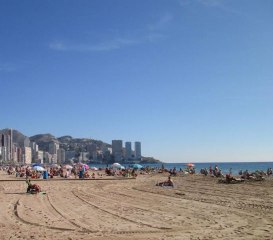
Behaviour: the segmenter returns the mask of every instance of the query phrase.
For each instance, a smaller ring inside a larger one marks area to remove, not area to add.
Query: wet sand
[[[117,239],[121,240],[130,239],[180,239],[190,239],[194,240],[201,239],[239,239],[250,240],[273,239],[273,178],[260,182],[248,182],[236,184],[219,184],[218,179],[199,175],[174,177],[175,188],[167,188],[155,186],[156,183],[167,179],[167,174],[140,175],[135,179],[114,180],[110,178],[97,180],[71,180],[65,179],[61,181],[45,180],[37,182],[46,194],[26,194],[26,181],[1,181],[2,180],[16,180],[15,175],[9,176],[4,172],[0,171],[0,239]]]

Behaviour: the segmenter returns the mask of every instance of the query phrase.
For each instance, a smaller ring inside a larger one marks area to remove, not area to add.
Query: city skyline
[[[68,135],[75,137],[99,139],[108,143],[115,139],[136,139],[142,143],[142,155],[151,156],[164,162],[216,162],[239,161],[273,161],[273,130],[272,126],[273,114],[273,73],[272,69],[273,55],[273,2],[269,0],[190,0],[141,0],[137,1],[105,0],[36,1],[4,0],[0,2],[0,90],[1,94],[0,129],[8,128],[17,129],[29,137],[41,133],[50,133],[57,137]]]
[[[0,129],[0,163],[29,164],[33,163],[50,164],[60,164],[80,162],[84,162],[106,164],[110,164],[114,162],[130,163],[139,162],[144,162],[144,163],[153,161],[158,162],[151,157],[142,156],[141,151],[141,142],[135,142],[135,147],[133,150],[131,142],[126,142],[123,146],[123,140],[112,140],[112,145],[97,140],[82,138],[84,139],[79,139],[67,136],[56,138],[51,135],[48,139],[48,134],[41,134],[34,136],[26,136],[16,129],[6,128],[8,129]]]

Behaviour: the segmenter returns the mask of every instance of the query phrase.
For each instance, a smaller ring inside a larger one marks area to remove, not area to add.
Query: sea
[[[243,171],[248,170],[249,172],[253,172],[257,170],[266,172],[268,168],[272,168],[273,170],[273,162],[211,162],[207,163],[203,162],[201,163],[193,163],[197,174],[198,173],[199,173],[201,169],[207,168],[209,171],[210,165],[213,169],[214,168],[216,164],[220,170],[221,169],[223,174],[227,173],[232,172],[232,174],[237,175],[241,169]],[[154,164],[141,164],[143,167],[160,168],[164,165],[164,168],[169,170],[175,168],[178,170],[182,169],[186,169],[188,163],[158,163]],[[100,164],[89,164],[90,167],[104,168],[112,166],[109,164],[110,165]],[[132,164],[122,164],[125,168],[129,168]]]

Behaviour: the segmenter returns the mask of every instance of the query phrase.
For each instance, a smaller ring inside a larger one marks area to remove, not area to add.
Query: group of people
[[[108,176],[115,176],[132,177],[137,177],[137,171],[134,169],[129,168],[125,169],[120,169],[106,168],[105,170],[105,174]]]
[[[206,176],[208,175],[216,177],[224,177],[224,176],[221,169],[217,166],[219,165],[215,165],[214,168],[210,165],[209,170],[206,168],[202,168],[200,171],[200,173]]]
[[[241,170],[238,172],[239,178],[236,178],[232,176],[232,168],[230,168],[227,174],[223,175],[221,169],[219,169],[218,165],[215,165],[214,168],[211,166],[210,166],[209,170],[206,168],[202,168],[200,171],[200,173],[206,176],[208,175],[216,177],[225,178],[225,181],[229,183],[232,182],[244,180],[254,179],[255,180],[263,180],[265,176],[269,176],[273,174],[272,168],[268,168],[267,171],[267,172],[257,170],[253,172],[249,172],[248,170],[243,171]]]

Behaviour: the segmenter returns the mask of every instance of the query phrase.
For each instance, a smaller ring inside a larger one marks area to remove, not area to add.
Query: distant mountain
[[[50,150],[48,148],[48,144],[53,141],[54,142],[59,143],[58,139],[54,136],[52,134],[46,133],[48,134],[38,134],[30,137],[30,141],[34,142],[39,145],[39,150],[46,151]]]
[[[63,143],[72,141],[73,137],[69,136],[61,136],[63,137],[59,137],[58,140]]]
[[[39,143],[44,142],[51,142],[53,141],[57,143],[59,142],[56,137],[48,133],[46,134],[38,134],[30,137],[30,140],[37,143],[39,146]]]
[[[67,151],[79,151],[77,152],[83,151],[87,151],[87,145],[92,144],[96,144],[98,148],[102,148],[102,147],[106,146],[110,147],[112,145],[103,142],[99,140],[97,140],[86,138],[73,138],[72,136],[68,136],[68,135],[57,138],[51,134],[47,133],[48,134],[40,134],[29,137],[31,138],[29,139],[39,145],[39,149],[44,151],[48,151],[48,144],[53,141],[57,143],[61,146],[59,147],[62,148]]]
[[[74,138],[70,136],[63,136],[56,139],[59,141],[60,147],[66,150],[67,151],[71,150],[82,151],[87,151],[87,146],[91,144],[95,144],[99,149],[102,149],[104,147],[111,147],[111,145],[102,141],[89,138]]]

